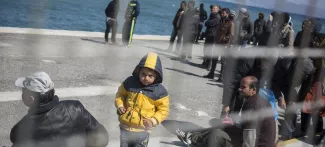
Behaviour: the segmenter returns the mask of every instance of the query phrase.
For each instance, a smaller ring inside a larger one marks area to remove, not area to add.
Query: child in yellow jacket
[[[163,80],[162,66],[159,58],[157,54],[151,52],[142,58],[140,62],[136,67],[131,76],[126,79],[121,85],[118,90],[115,101],[115,105],[118,111],[120,124],[120,129],[121,133],[120,138],[120,147],[127,147],[132,146],[136,147],[141,146],[147,146],[149,138],[149,132],[158,125],[164,120],[166,119],[169,113],[169,96],[166,89],[161,84]]]

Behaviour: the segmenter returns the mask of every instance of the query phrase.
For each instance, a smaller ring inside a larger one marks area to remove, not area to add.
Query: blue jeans
[[[148,146],[149,138],[149,133],[147,132],[131,132],[126,130],[122,128],[120,128],[120,147],[146,147]]]

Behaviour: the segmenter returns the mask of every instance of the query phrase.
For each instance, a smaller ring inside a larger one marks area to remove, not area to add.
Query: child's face
[[[142,84],[146,86],[147,86],[153,83],[155,80],[157,76],[156,72],[154,70],[147,68],[141,68],[139,72],[139,78]]]

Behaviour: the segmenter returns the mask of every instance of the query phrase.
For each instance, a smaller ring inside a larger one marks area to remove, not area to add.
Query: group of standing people
[[[223,106],[221,118],[235,115],[247,108],[247,102],[252,102],[249,97],[256,95],[268,100],[274,110],[274,117],[277,113],[275,102],[285,110],[284,120],[281,124],[280,133],[277,124],[270,122],[267,116],[262,118],[269,121],[254,121],[249,123],[263,123],[258,125],[253,125],[255,129],[249,128],[248,130],[256,130],[251,137],[251,132],[245,132],[241,142],[247,143],[243,146],[274,146],[278,140],[286,140],[307,135],[311,139],[313,143],[319,144],[321,140],[315,140],[315,133],[323,132],[323,124],[322,120],[325,96],[324,89],[325,82],[324,77],[325,62],[323,57],[300,57],[300,51],[304,49],[324,48],[324,34],[320,33],[322,25],[315,19],[311,18],[304,21],[302,25],[302,30],[295,36],[290,14],[283,12],[272,12],[269,16],[269,20],[265,20],[265,14],[259,12],[258,19],[251,23],[249,10],[245,8],[241,8],[238,13],[227,8],[223,8],[217,5],[211,5],[211,12],[209,18],[205,23],[206,29],[205,33],[204,54],[202,66],[210,70],[209,74],[203,77],[213,79],[215,75],[215,69],[218,62],[219,56],[221,56],[221,69],[218,81],[223,83],[223,97],[222,102]],[[227,130],[219,131],[214,128],[206,132],[196,132],[178,133],[180,139],[186,144],[192,140],[186,137],[198,136],[202,138],[208,134],[219,136],[226,132],[229,136],[223,134],[223,143],[226,144],[227,137],[231,136]],[[190,33],[194,36],[199,33],[194,27],[190,30],[182,28],[174,27],[179,33],[178,44],[181,43],[182,35],[184,40],[183,42],[182,53],[192,48],[187,44],[196,42],[194,39],[190,40],[185,40],[185,32]],[[248,44],[257,49],[266,49],[265,57],[242,57],[234,58],[231,54],[236,52],[239,54],[246,54],[249,50],[245,48]],[[301,133],[297,136],[292,135],[296,131],[297,115],[297,111],[301,111]],[[243,84],[245,77],[249,89],[254,90],[254,95],[248,95],[244,96],[240,94],[245,87]],[[263,104],[252,103],[248,105],[253,108],[248,110],[258,113],[256,107]],[[272,137],[274,135],[274,144],[266,143],[265,139]],[[184,11],[184,2],[182,2],[182,11],[187,12],[189,8]],[[263,91],[269,91],[270,95],[263,95]],[[198,22],[196,17],[192,17],[192,22]],[[278,52],[272,48],[282,49],[283,52]],[[318,102],[321,109],[314,108]],[[255,96],[253,102],[260,102]],[[254,82],[258,81],[258,86],[254,86]],[[184,17],[180,12],[177,17]],[[172,44],[175,38],[172,37],[170,42]],[[175,51],[180,50],[179,44]],[[311,118],[314,123],[310,126]],[[254,140],[254,136],[260,140]],[[219,143],[212,141],[214,145]],[[300,87],[298,91],[294,88]],[[262,92],[258,89],[264,88]],[[278,119],[272,119],[276,122]],[[245,115],[241,117],[245,119]],[[280,138],[276,137],[280,134]]]

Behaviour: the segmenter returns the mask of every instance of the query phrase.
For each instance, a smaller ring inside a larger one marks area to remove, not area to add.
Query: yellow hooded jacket
[[[166,119],[169,113],[169,96],[166,89],[161,85],[163,78],[162,67],[160,59],[156,53],[149,53],[143,57],[133,72],[131,76],[126,79],[120,86],[116,95],[115,104],[116,108],[124,106],[127,112],[119,116],[120,127],[133,132],[142,132],[147,131],[143,123],[143,118],[150,119],[153,123],[154,127],[159,124]],[[153,84],[147,86],[143,86],[140,81],[138,71],[144,67],[151,69],[157,72],[158,76]]]

